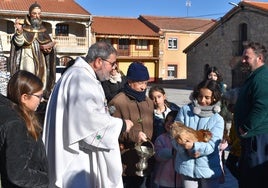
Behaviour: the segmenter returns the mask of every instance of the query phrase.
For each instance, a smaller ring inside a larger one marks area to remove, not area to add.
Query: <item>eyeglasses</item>
[[[40,99],[41,101],[43,97],[43,94],[39,95],[35,94],[31,94],[29,95],[34,96]]]
[[[111,64],[110,65],[114,68],[118,65],[116,64],[117,62],[116,61],[112,62],[111,62],[106,59],[102,59],[102,60],[107,62]]]

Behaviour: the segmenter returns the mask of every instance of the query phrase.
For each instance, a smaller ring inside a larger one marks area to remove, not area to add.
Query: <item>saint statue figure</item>
[[[12,38],[11,42],[10,61],[8,65],[9,71],[11,76],[19,70],[25,70],[30,72],[34,74],[39,77],[42,81],[44,85],[44,99],[48,99],[49,96],[55,83],[56,71],[56,62],[55,43],[50,37],[46,29],[42,24],[41,15],[41,6],[35,2],[29,8],[29,14],[27,14],[24,20],[16,18],[14,26],[16,31]]]

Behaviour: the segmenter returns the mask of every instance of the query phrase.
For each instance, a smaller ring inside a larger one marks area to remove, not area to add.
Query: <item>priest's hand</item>
[[[147,141],[147,137],[145,133],[141,131],[138,133],[138,142],[146,142]]]

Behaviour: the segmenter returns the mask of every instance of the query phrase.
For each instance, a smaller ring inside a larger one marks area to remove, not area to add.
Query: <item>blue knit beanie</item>
[[[140,62],[135,62],[131,63],[128,69],[127,74],[127,78],[128,80],[137,81],[145,81],[149,80],[149,73],[147,69],[147,67],[146,67]]]

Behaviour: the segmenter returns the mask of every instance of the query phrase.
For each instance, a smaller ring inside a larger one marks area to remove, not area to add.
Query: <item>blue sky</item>
[[[76,0],[77,4],[78,3],[93,15],[102,16],[111,16],[130,17],[134,17],[136,18],[140,15],[169,16],[180,17],[189,17],[210,18],[217,19],[221,17],[234,7],[228,3],[230,2],[239,3],[240,0],[181,0]],[[186,1],[191,1],[191,6],[186,6]],[[268,0],[262,0],[258,0],[264,2],[268,2]]]

